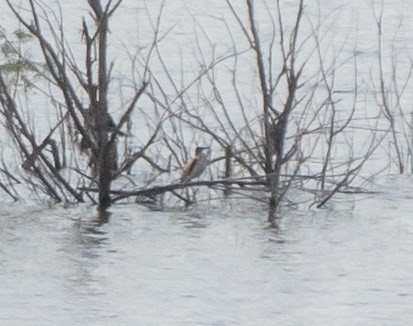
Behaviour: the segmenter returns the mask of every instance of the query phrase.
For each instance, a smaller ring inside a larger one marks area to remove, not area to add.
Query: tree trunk
[[[110,157],[110,149],[108,137],[108,121],[109,116],[107,99],[108,85],[107,60],[107,43],[108,21],[107,13],[103,11],[101,4],[99,0],[89,0],[89,4],[94,11],[98,33],[98,82],[97,89],[98,91],[96,104],[94,108],[92,102],[92,108],[95,109],[95,123],[97,139],[97,152],[95,157],[97,160],[96,164],[97,168],[98,178],[99,197],[98,202],[98,210],[106,210],[111,204],[110,192],[112,180],[112,173],[111,169],[112,163]]]

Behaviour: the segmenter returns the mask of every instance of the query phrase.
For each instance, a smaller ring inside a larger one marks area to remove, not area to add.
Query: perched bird
[[[184,166],[183,171],[181,178],[181,183],[186,183],[195,178],[199,177],[204,171],[208,164],[208,159],[207,154],[202,151],[207,150],[210,148],[208,147],[197,147],[195,151],[195,157],[194,159],[190,161]]]

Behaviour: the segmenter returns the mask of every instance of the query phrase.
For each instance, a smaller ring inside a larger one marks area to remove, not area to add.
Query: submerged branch
[[[241,188],[248,190],[247,186],[254,186],[259,185],[264,186],[268,185],[264,177],[262,181],[247,181],[246,178],[241,178],[239,179],[222,180],[204,181],[200,181],[184,183],[176,183],[163,186],[157,186],[150,188],[142,189],[133,191],[115,190],[111,190],[111,194],[119,196],[114,198],[113,197],[113,201],[118,201],[129,197],[138,196],[145,196],[161,194],[167,192],[172,192],[178,189],[182,189],[190,187],[199,186],[204,186],[211,187],[218,184],[227,185],[237,185]],[[97,188],[85,187],[80,187],[78,190],[88,192],[96,192],[99,190]]]

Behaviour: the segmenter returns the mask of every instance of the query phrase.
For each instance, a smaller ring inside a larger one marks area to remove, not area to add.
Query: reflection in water
[[[176,221],[181,224],[187,228],[191,229],[192,228],[196,229],[200,229],[204,228],[208,226],[208,221],[206,217],[207,213],[207,212],[202,209],[201,209],[197,211],[191,210],[186,213],[181,214],[177,216],[176,217]]]
[[[97,213],[97,221],[99,226],[100,226],[109,222],[110,217],[112,214],[111,212],[107,211],[98,210]]]
[[[188,216],[190,217],[183,218],[179,218],[178,221],[187,228],[192,229],[190,228],[199,229],[205,228],[208,226],[207,222],[206,222],[200,218],[192,216]]]
[[[76,247],[79,249],[86,249],[88,256],[91,252],[98,251],[101,246],[104,245],[107,240],[105,227],[106,227],[110,217],[111,213],[109,212],[101,213],[103,212],[98,212],[96,218],[79,218],[72,228],[73,232],[72,237],[74,247]]]
[[[111,214],[98,212],[97,215],[90,217],[85,216],[79,217],[71,227],[67,229],[61,248],[59,250],[64,261],[65,268],[62,274],[63,277],[62,281],[64,286],[66,297],[75,299],[80,302],[90,302],[92,298],[98,298],[104,296],[105,292],[104,288],[108,281],[106,276],[98,273],[103,255],[107,254],[106,249],[109,245],[109,240],[107,234],[109,219]],[[88,309],[93,308],[87,304],[84,308],[86,315],[90,313]]]
[[[384,320],[391,324],[399,317],[406,323],[411,319],[410,305],[413,289],[410,274],[413,267],[410,258],[412,254],[411,219],[395,216],[390,208],[384,211],[380,201],[367,197],[363,206],[356,208],[353,215],[324,210],[312,213],[307,211],[297,212],[280,219],[277,228],[268,228],[264,211],[252,210],[250,206],[239,201],[228,210],[225,203],[215,206],[200,205],[199,210],[151,212],[136,206],[117,206],[112,208],[112,215],[97,215],[93,207],[89,209],[52,210],[30,218],[26,223],[18,222],[5,233],[1,230],[0,265],[0,324],[29,324],[33,320],[43,325],[100,325],[104,324],[133,325],[231,324],[250,325],[330,324],[338,320],[343,324],[351,323],[355,320],[362,324],[379,324]],[[399,208],[406,211],[410,204],[399,201]]]

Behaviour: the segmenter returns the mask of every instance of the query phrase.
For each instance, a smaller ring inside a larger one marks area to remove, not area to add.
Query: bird
[[[210,148],[208,147],[197,147],[195,151],[195,155],[194,159],[188,162],[183,168],[183,172],[181,178],[181,183],[186,183],[193,179],[194,179],[200,176],[204,171],[208,164],[208,157],[204,150],[208,150]]]

